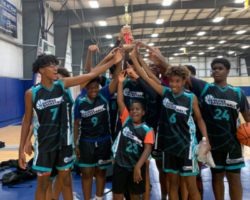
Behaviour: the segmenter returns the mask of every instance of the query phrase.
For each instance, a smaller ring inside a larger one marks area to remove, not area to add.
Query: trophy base
[[[124,47],[122,48],[127,49],[133,49],[133,46],[130,44],[126,44],[122,46]]]

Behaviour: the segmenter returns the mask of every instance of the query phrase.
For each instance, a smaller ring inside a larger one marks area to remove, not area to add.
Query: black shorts
[[[226,171],[234,170],[243,168],[244,166],[245,168],[245,163],[242,151],[239,151],[231,153],[223,152],[211,151],[212,155],[213,158],[216,166],[215,168],[211,168],[211,171],[215,173],[219,170],[220,168],[221,172],[225,170]]]
[[[163,171],[169,173],[167,172],[171,172],[175,174],[179,174],[182,176],[195,176],[200,173],[199,172],[198,160],[197,160],[196,156],[192,159],[185,158],[179,157],[165,153],[164,151],[163,153]]]
[[[78,165],[80,167],[92,167],[99,166],[101,170],[102,169],[106,169],[109,168],[113,166],[113,162],[111,148],[111,138],[105,140],[97,142],[88,142],[81,140],[79,142],[80,157]]]
[[[140,183],[138,184],[134,182],[133,173],[135,172],[131,171],[130,171],[126,168],[122,167],[117,164],[114,165],[113,174],[113,183],[112,181],[113,189],[113,193],[116,194],[124,194],[127,192],[131,194],[142,194],[145,192],[146,176],[146,165],[144,164],[141,168],[141,173],[142,181],[138,182]]]
[[[43,174],[47,172],[52,172],[52,170],[55,166],[57,170],[64,170],[69,168],[72,167],[74,158],[72,145],[68,146],[64,146],[60,149],[52,152],[45,153],[41,153],[39,154],[35,149],[35,156],[34,154],[33,164],[32,168],[39,172],[40,172]]]

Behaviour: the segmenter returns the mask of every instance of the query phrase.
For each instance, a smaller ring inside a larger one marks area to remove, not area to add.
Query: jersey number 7
[[[49,111],[54,112],[53,115],[52,120],[56,120],[55,119],[57,112],[58,108],[53,108],[55,109],[52,109]]]

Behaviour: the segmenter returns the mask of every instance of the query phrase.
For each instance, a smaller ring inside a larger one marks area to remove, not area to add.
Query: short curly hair
[[[55,63],[57,66],[59,63],[59,62],[57,58],[53,55],[43,54],[39,55],[38,57],[33,64],[33,66],[32,70],[33,74],[38,73],[40,68],[42,68],[42,66],[47,65],[51,63]]]
[[[211,68],[212,68],[214,64],[219,64],[217,63],[222,64],[223,64],[226,69],[229,70],[230,70],[231,66],[230,62],[228,62],[230,61],[224,58],[217,58],[213,60],[211,64]]]
[[[190,72],[186,66],[182,66],[181,65],[177,66],[172,66],[168,67],[168,69],[166,71],[165,76],[170,77],[174,76],[178,76],[182,77],[183,81],[184,80],[190,75]]]
[[[57,73],[61,75],[63,75],[61,76],[68,78],[66,77],[71,77],[70,74],[67,69],[63,67],[59,67]]]

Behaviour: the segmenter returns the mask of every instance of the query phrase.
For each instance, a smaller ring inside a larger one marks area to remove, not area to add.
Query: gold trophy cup
[[[124,6],[125,8],[125,14],[122,18],[122,20],[123,20],[125,24],[124,28],[129,28],[131,27],[127,24],[129,24],[131,20],[131,17],[128,13],[128,5],[127,2]],[[125,34],[125,36],[126,44],[123,45],[124,49],[131,49],[133,48],[131,44],[130,45],[129,34]]]

